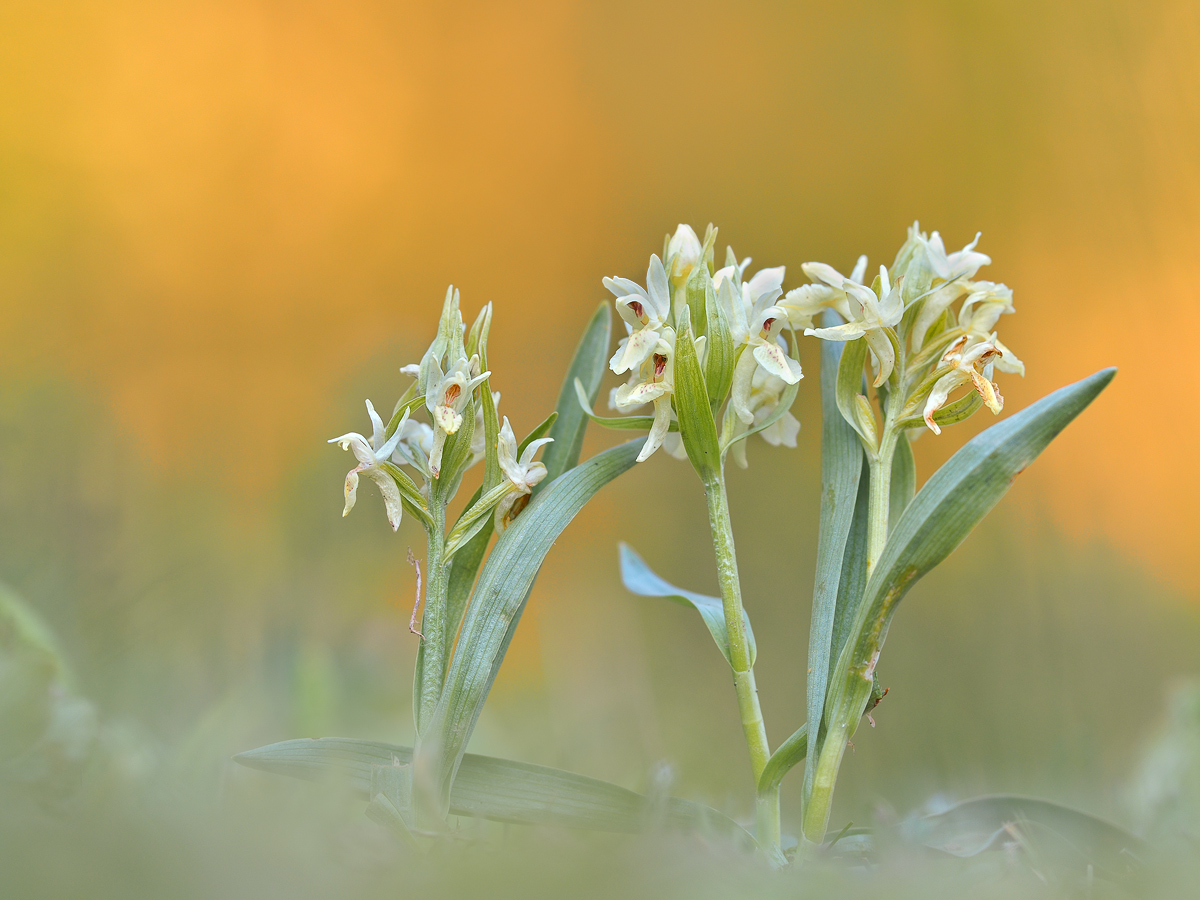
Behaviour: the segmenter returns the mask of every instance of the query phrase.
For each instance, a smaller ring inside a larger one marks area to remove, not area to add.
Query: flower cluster
[[[330,440],[353,452],[359,464],[346,475],[344,516],[355,506],[360,475],[368,477],[379,487],[392,530],[398,529],[405,508],[417,513],[428,530],[444,528],[445,507],[456,491],[463,473],[490,454],[495,454],[502,484],[492,486],[486,509],[472,509],[473,521],[495,508],[497,528],[502,529],[520,510],[532,489],[545,474],[545,466],[532,460],[535,452],[551,439],[534,440],[517,461],[515,437],[506,417],[503,429],[495,430],[488,446],[489,416],[494,423],[500,395],[487,387],[492,372],[485,370],[486,346],[491,317],[491,305],[485,306],[468,334],[459,308],[460,294],[451,287],[446,293],[437,334],[418,364],[405,365],[400,371],[414,379],[395,406],[391,420],[386,427],[370,400],[365,401],[373,430],[369,439],[354,431]],[[429,422],[412,417],[423,409]]]
[[[608,406],[622,413],[631,413],[653,403],[648,437],[637,460],[644,461],[662,445],[677,458],[686,454],[689,435],[679,413],[681,391],[703,394],[712,414],[721,414],[719,456],[735,447],[734,460],[745,466],[744,438],[756,432],[771,444],[795,447],[799,423],[788,411],[803,372],[780,332],[792,323],[788,312],[780,304],[785,267],[761,269],[746,280],[750,259],[739,260],[729,247],[724,267],[714,271],[713,257],[716,229],[710,225],[702,242],[690,225],[681,224],[665,244],[665,261],[652,254],[643,286],[627,278],[604,278],[603,284],[614,296],[616,309],[626,330],[609,365],[614,374],[629,376],[627,383],[612,390]],[[675,363],[683,340],[689,341],[703,382],[682,381]]]
[[[867,258],[861,257],[848,278],[824,263],[806,263],[801,267],[812,283],[789,292],[780,305],[788,312],[790,326],[825,340],[850,341],[865,339],[869,348],[873,383],[900,412],[896,420],[900,427],[922,424],[940,435],[942,424],[960,420],[984,405],[999,414],[1004,400],[992,378],[995,371],[1024,375],[1024,363],[997,337],[996,326],[1001,315],[1014,312],[1011,289],[1000,283],[975,279],[980,268],[991,263],[990,257],[976,250],[980,235],[959,251],[948,253],[938,232],[927,235],[914,223],[891,268],[880,266],[877,278],[866,284]],[[841,324],[813,327],[817,315],[831,309],[843,320]],[[953,393],[968,386],[976,396],[951,402]]]

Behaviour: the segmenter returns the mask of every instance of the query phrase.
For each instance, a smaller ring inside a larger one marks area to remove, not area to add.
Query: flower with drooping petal
[[[647,287],[643,288],[631,280],[619,277],[603,279],[604,286],[616,297],[616,308],[627,329],[628,335],[620,341],[617,351],[610,360],[610,369],[618,375],[639,367],[651,354],[660,332],[667,324],[671,311],[671,297],[666,270],[657,255],[652,255],[646,274]]]
[[[542,438],[530,442],[517,459],[518,444],[508,419],[504,417],[497,444],[498,460],[502,473],[513,489],[501,499],[495,510],[494,519],[496,530],[501,533],[516,517],[528,502],[533,487],[544,479],[547,473],[546,465],[532,459],[541,447],[553,441],[553,438]]]
[[[408,418],[407,412],[392,437],[385,440],[384,424],[369,399],[366,406],[374,430],[370,440],[358,433],[348,433],[327,441],[340,444],[343,450],[352,450],[359,464],[347,474],[344,487],[345,501],[343,517],[354,508],[360,473],[375,481],[383,496],[386,512],[393,531],[397,530],[402,518],[402,507],[400,491],[396,483],[380,465],[391,457],[401,439],[401,433]]]
[[[847,341],[865,337],[878,365],[878,373],[873,386],[881,386],[890,375],[895,365],[895,349],[887,332],[899,323],[904,313],[900,282],[891,285],[886,267],[880,266],[880,294],[876,295],[873,289],[849,280],[843,282],[850,309],[849,321],[842,325],[824,328],[805,328],[805,335],[813,335],[825,340]]]
[[[435,431],[433,445],[429,460],[430,471],[434,478],[439,477],[443,447],[448,436],[457,432],[461,426],[464,412],[470,404],[473,390],[489,376],[491,372],[483,372],[472,376],[472,372],[478,368],[478,357],[469,362],[465,357],[459,357],[445,374],[441,370],[436,359],[432,360],[430,370],[430,386],[437,386],[426,394],[426,405],[434,424]]]
[[[428,424],[406,417],[396,432],[401,436],[392,457],[392,461],[400,465],[408,465],[420,472],[427,482],[433,477],[429,465],[429,458],[432,452],[434,439],[434,429]]]
[[[676,339],[676,331],[669,326],[662,329],[648,356],[626,384],[615,388],[610,396],[610,406],[623,412],[632,411],[650,402],[654,404],[653,424],[637,459],[639,463],[648,458],[661,446],[668,432],[673,413],[671,403],[674,387],[674,358]]]
[[[968,283],[970,291],[959,312],[959,327],[973,337],[991,342],[1001,354],[993,363],[998,371],[1025,376],[1025,365],[1013,352],[997,339],[994,329],[1000,316],[1016,312],[1012,302],[1012,291],[1006,285],[980,281]]]
[[[714,274],[718,302],[726,314],[735,348],[744,347],[735,366],[731,387],[731,406],[745,424],[753,422],[753,412],[749,406],[752,379],[758,367],[790,384],[795,384],[803,377],[800,364],[789,357],[779,342],[778,335],[787,319],[785,311],[773,303],[781,296],[785,267],[776,267],[760,270],[747,282],[738,284],[747,261],[740,266],[727,266]]]
[[[759,425],[776,411],[787,383],[782,379],[758,367],[752,380],[750,395],[747,403],[753,414],[752,423],[744,423],[739,419],[735,422],[733,434],[735,438],[750,428]],[[760,437],[772,446],[797,447],[796,439],[801,427],[800,422],[788,411],[784,411],[779,419],[758,433]],[[738,467],[746,468],[748,464],[746,458],[746,439],[733,444],[731,452]]]
[[[832,267],[822,263],[812,262],[805,263],[800,267],[813,283],[790,290],[777,305],[786,311],[789,328],[798,331],[812,327],[814,319],[823,309],[833,308],[845,319],[850,319],[850,305],[844,285],[846,281],[862,284],[867,264],[867,257],[863,255],[858,258],[854,269],[848,279]]]
[[[929,428],[937,435],[942,431],[933,418],[934,413],[945,405],[951,393],[960,386],[971,383],[993,414],[999,414],[1003,407],[1003,398],[999,393],[998,388],[985,374],[985,369],[1002,355],[991,341],[980,341],[969,345],[971,337],[963,336],[947,351],[942,360],[943,365],[951,366],[951,370],[936,381],[925,406],[924,419]]]

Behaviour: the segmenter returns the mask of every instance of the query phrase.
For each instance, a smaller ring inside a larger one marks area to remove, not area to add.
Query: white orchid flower
[[[995,368],[1006,373],[1025,375],[1025,364],[1008,348],[996,338],[994,330],[1000,315],[1016,312],[1012,302],[1012,290],[1005,285],[988,282],[970,282],[970,292],[964,301],[959,314],[959,326],[971,336],[990,341],[1002,355],[994,361]]]
[[[401,437],[391,458],[393,462],[399,465],[409,465],[421,473],[427,482],[433,477],[429,465],[429,458],[432,452],[434,439],[434,429],[427,424],[410,418],[406,416],[396,433]]]
[[[610,395],[610,406],[623,412],[632,411],[650,402],[654,404],[653,423],[645,443],[637,458],[638,462],[645,461],[661,446],[669,430],[672,414],[671,402],[674,389],[674,360],[676,337],[676,331],[669,326],[662,329],[648,356],[626,384],[616,388]]]
[[[360,474],[365,475],[377,484],[382,494],[388,519],[393,531],[398,530],[403,513],[399,486],[380,465],[391,457],[401,439],[401,433],[408,418],[407,412],[392,437],[385,440],[384,424],[369,399],[365,403],[373,428],[371,440],[358,433],[348,433],[327,441],[340,444],[343,450],[351,449],[359,464],[347,474],[344,487],[345,501],[343,516],[347,515],[355,505]]]
[[[991,341],[980,341],[968,346],[971,337],[963,335],[944,355],[942,363],[951,367],[951,371],[939,378],[932,389],[924,410],[924,419],[929,428],[937,435],[942,431],[933,418],[934,413],[945,405],[951,393],[960,386],[971,383],[993,414],[999,414],[1003,407],[1003,397],[999,394],[998,387],[985,375],[985,370],[1001,356],[1001,352]]]
[[[434,424],[435,431],[433,444],[429,459],[430,472],[434,478],[439,477],[443,447],[447,437],[457,432],[463,422],[463,414],[470,403],[474,389],[489,376],[491,372],[482,372],[472,376],[472,372],[478,369],[478,356],[469,361],[464,357],[459,357],[446,373],[442,373],[436,358],[430,362],[430,387],[436,386],[426,394],[426,405]]]
[[[890,375],[895,365],[895,349],[886,331],[895,327],[903,317],[904,309],[901,293],[901,281],[891,285],[886,267],[880,266],[880,293],[878,297],[873,289],[849,280],[843,282],[849,306],[849,320],[846,324],[825,328],[806,328],[804,333],[826,340],[847,341],[865,337],[877,363],[878,371],[874,386],[881,386]]]
[[[923,264],[929,265],[934,281],[941,280],[944,286],[937,287],[923,300],[913,323],[911,335],[914,352],[922,346],[929,329],[950,305],[973,289],[972,279],[981,267],[991,263],[990,257],[974,249],[981,237],[981,233],[977,233],[974,239],[960,251],[947,254],[941,236],[935,231],[927,240],[919,232],[916,237]]]
[[[620,341],[617,351],[609,362],[613,373],[620,374],[636,369],[650,356],[661,331],[667,324],[671,311],[671,296],[666,270],[657,255],[652,255],[646,274],[647,287],[643,288],[631,280],[619,277],[603,279],[603,284],[616,298],[616,309],[627,327],[628,336]]]
[[[528,502],[533,487],[545,478],[548,470],[542,462],[533,459],[538,450],[546,444],[552,442],[554,438],[543,438],[530,442],[518,459],[517,455],[518,445],[508,419],[504,417],[497,444],[498,461],[503,474],[512,490],[500,500],[495,510],[494,521],[497,531],[502,532],[516,517]]]
[[[752,381],[758,367],[790,384],[796,383],[803,377],[800,364],[788,356],[777,337],[787,319],[786,311],[773,303],[781,296],[785,267],[776,267],[760,270],[747,282],[738,284],[748,260],[739,266],[727,266],[714,275],[717,297],[729,321],[734,347],[744,347],[735,366],[731,387],[731,406],[743,422],[749,425],[753,420],[753,412],[749,405]]]
[[[823,263],[811,262],[802,264],[801,269],[813,283],[790,290],[777,305],[786,311],[789,328],[798,331],[812,327],[814,319],[823,309],[833,308],[845,319],[851,318],[848,296],[844,286],[846,281],[863,284],[868,258],[863,254],[858,259],[854,268],[848,279],[832,267]]]
[[[755,371],[747,404],[753,413],[752,423],[736,422],[733,433],[735,438],[750,428],[761,423],[776,411],[787,383],[779,377],[769,373],[760,367]],[[789,411],[785,411],[779,419],[757,434],[771,446],[797,447],[797,436],[801,427],[800,423]],[[746,468],[748,464],[746,458],[746,439],[733,444],[731,452],[738,467]]]

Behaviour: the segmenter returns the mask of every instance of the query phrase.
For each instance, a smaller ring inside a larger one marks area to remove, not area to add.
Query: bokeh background
[[[366,426],[363,397],[389,409],[432,334],[445,285],[460,286],[467,315],[494,302],[493,382],[519,432],[552,409],[568,357],[610,274],[638,277],[677,222],[718,224],[721,240],[762,265],[788,265],[787,288],[802,283],[801,262],[889,262],[914,218],[959,248],[981,230],[991,278],[1012,285],[1019,314],[1004,320],[1004,339],[1028,364],[1028,377],[1002,383],[1010,411],[1108,364],[1122,368],[1111,388],[1023,476],[974,536],[905,600],[879,671],[892,691],[842,769],[836,823],[997,790],[1040,794],[1129,822],[1128,785],[1174,678],[1200,671],[1199,408],[1192,360],[1200,324],[1200,8],[1188,1],[739,3],[77,2],[0,3],[0,578],[48,621],[75,670],[75,682],[128,757],[125,776],[180,797],[170,820],[187,833],[185,809],[232,804],[240,815],[319,820],[324,806],[228,763],[233,752],[283,738],[329,734],[411,741],[411,573],[404,552],[422,536],[412,521],[393,536],[371,488],[348,519],[339,517],[347,457],[324,440]],[[616,541],[629,540],[664,576],[698,590],[716,591],[700,486],[687,466],[661,454],[601,492],[553,549],[471,747],[644,787],[663,760],[673,767],[676,791],[744,815],[750,786],[729,678],[701,623],[683,609],[626,595],[616,576]],[[731,475],[733,514],[749,611],[760,640],[758,679],[773,742],[803,721],[805,658],[819,485],[816,347],[809,340],[797,414],[804,424],[798,450],[752,446],[750,470]],[[914,447],[922,478],[986,423],[981,417]],[[798,816],[795,784],[785,788],[785,819]],[[613,442],[591,433],[586,454]]]

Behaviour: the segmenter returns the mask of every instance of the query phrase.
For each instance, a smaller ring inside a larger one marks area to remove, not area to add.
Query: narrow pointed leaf
[[[837,407],[845,420],[859,435],[868,453],[876,452],[875,437],[859,422],[856,397],[862,396],[863,372],[867,351],[867,343],[864,337],[855,340],[844,342],[838,369],[835,393]]]
[[[576,388],[578,406],[587,419],[603,427],[615,430],[650,430],[654,420],[652,416],[624,416],[614,417],[597,415],[593,410],[584,391],[584,387],[577,379]],[[671,422],[670,431],[678,431],[678,422]]]
[[[931,477],[902,515],[868,581],[850,638],[837,663],[838,674],[831,685],[829,705],[840,723],[852,728],[870,693],[875,663],[900,600],[922,576],[945,559],[967,536],[1008,490],[1016,476],[1105,388],[1115,375],[1115,369],[1106,369],[1076,383],[1060,389],[973,438]]]
[[[717,597],[696,593],[674,586],[653,572],[639,555],[623,541],[619,546],[620,571],[623,583],[630,592],[641,596],[660,597],[694,608],[700,615],[723,656],[732,665],[730,654],[728,634],[725,622],[722,600]],[[756,655],[756,645],[748,617],[743,613],[743,617],[752,666]]]
[[[416,764],[418,778],[427,779],[443,807],[465,748],[504,656],[537,573],[547,552],[567,525],[596,491],[632,466],[643,441],[635,440],[601,453],[559,477],[528,506],[502,534],[485,563],[463,621],[461,632],[432,720],[426,723]]]
[[[657,824],[675,830],[708,832],[728,836],[741,844],[752,847],[754,841],[745,830],[724,815],[703,805],[672,797],[660,805],[648,797],[604,781],[553,768],[466,753],[450,793],[449,810],[452,814],[526,825],[575,828],[635,834]],[[409,747],[345,738],[323,738],[285,741],[237,755],[234,760],[249,767],[308,780],[322,780],[339,775],[367,799],[377,792],[379,771],[411,764],[413,752]]]
[[[548,434],[555,440],[542,451],[542,460],[548,471],[546,478],[532,491],[535,495],[578,463],[588,419],[580,408],[575,395],[576,378],[582,383],[588,407],[594,406],[606,368],[612,335],[611,314],[608,303],[601,303],[591,319],[577,348],[562,385],[556,407],[557,417]]]
[[[847,539],[850,534],[864,461],[862,446],[854,430],[840,412],[837,403],[837,389],[840,362],[845,348],[841,342],[822,341],[820,379],[822,407],[822,488],[819,532],[808,651],[807,690],[807,722],[821,723],[829,675],[834,623]],[[822,327],[834,327],[841,321],[836,312],[826,311]],[[804,797],[811,792],[811,770],[805,776]]]

